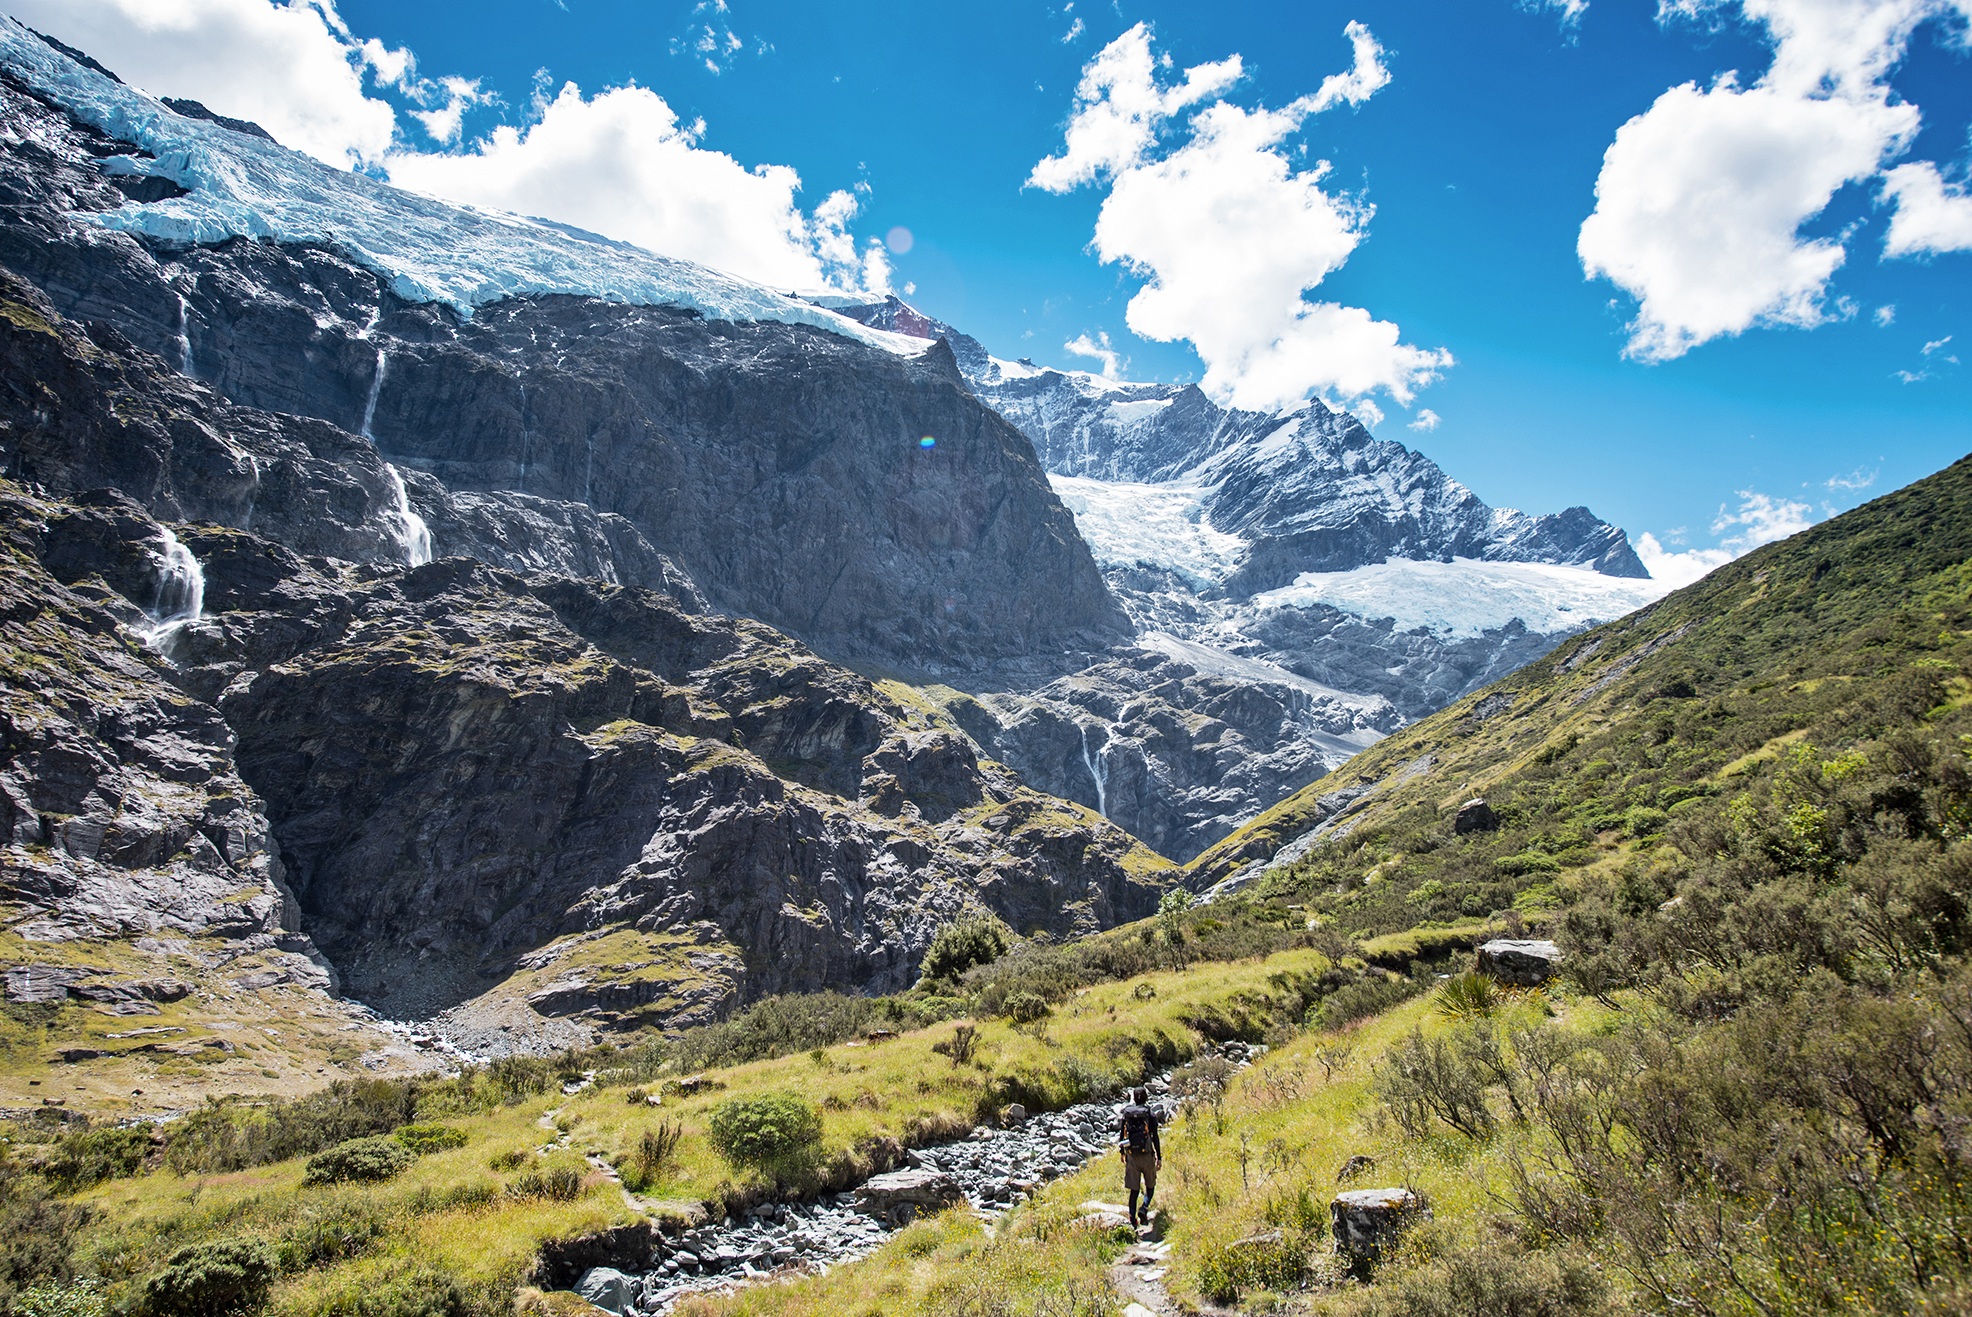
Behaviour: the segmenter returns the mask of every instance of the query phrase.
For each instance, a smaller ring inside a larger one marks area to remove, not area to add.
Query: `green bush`
[[[395,1177],[411,1165],[416,1157],[405,1145],[390,1137],[374,1136],[344,1142],[309,1158],[303,1182],[306,1186],[354,1181],[381,1181]]]
[[[1424,989],[1421,980],[1376,975],[1342,985],[1326,995],[1308,1014],[1307,1022],[1310,1027],[1326,1031],[1338,1030],[1356,1021],[1382,1012],[1408,999]]]
[[[393,1137],[414,1155],[421,1156],[436,1152],[464,1146],[470,1141],[464,1130],[442,1124],[424,1123],[403,1126],[394,1132]]]
[[[261,1311],[277,1269],[274,1252],[259,1240],[234,1239],[209,1242],[182,1248],[170,1256],[164,1268],[145,1279],[139,1308],[144,1317],[241,1317]]]
[[[38,1284],[15,1297],[11,1309],[12,1317],[107,1317],[110,1311],[108,1299],[95,1281],[80,1281],[67,1284],[46,1283]]]
[[[1433,994],[1433,1004],[1443,1014],[1456,1018],[1489,1016],[1499,1007],[1502,995],[1490,977],[1476,972],[1467,972],[1452,977],[1442,982]]]
[[[52,1197],[41,1179],[31,1176],[0,1176],[0,1311],[10,1297],[38,1283],[66,1281],[71,1277],[71,1253],[76,1235],[89,1218],[87,1211]]]
[[[1015,1023],[1026,1024],[1043,1018],[1050,1014],[1051,1008],[1045,999],[1032,992],[1020,991],[1008,995],[1004,1007],[1006,1016]]]
[[[86,1129],[64,1135],[55,1146],[55,1152],[40,1168],[59,1193],[73,1193],[105,1180],[133,1175],[141,1168],[152,1147],[153,1126],[145,1124],[126,1128],[110,1127]]]
[[[990,917],[972,917],[948,924],[938,930],[924,956],[921,967],[921,978],[926,981],[956,980],[968,970],[994,962],[1005,955],[1012,941],[1004,924]]]
[[[277,1261],[282,1272],[292,1273],[360,1256],[386,1235],[389,1227],[383,1211],[373,1203],[359,1199],[312,1204],[300,1210],[298,1219],[287,1226],[275,1246]]]
[[[815,1151],[823,1134],[820,1117],[812,1106],[790,1093],[768,1093],[756,1097],[732,1099],[718,1106],[710,1116],[709,1133],[712,1144],[733,1166],[758,1168],[772,1172],[793,1168]]]

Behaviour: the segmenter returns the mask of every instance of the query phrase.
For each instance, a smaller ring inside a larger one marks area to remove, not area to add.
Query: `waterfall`
[[[359,432],[361,436],[374,442],[372,427],[376,407],[387,370],[388,354],[379,350],[377,355],[376,366],[368,393]]]
[[[519,387],[519,418],[521,429],[522,446],[517,485],[522,492],[526,491],[529,461],[530,436],[528,432],[526,388],[524,384]]]
[[[183,294],[177,294],[179,318],[176,340],[179,352],[179,370],[188,377],[193,375],[192,347],[189,335],[190,306]]]
[[[406,486],[397,468],[386,461],[384,468],[393,490],[395,505],[393,511],[397,526],[396,534],[408,564],[414,568],[429,562],[433,559],[433,542],[428,525],[410,503]]]
[[[1098,813],[1107,819],[1107,785],[1109,772],[1106,758],[1112,738],[1106,728],[1103,745],[1092,754],[1089,741],[1089,724],[1084,724],[1081,730],[1083,759],[1096,789]]]
[[[151,624],[139,631],[143,642],[157,653],[168,656],[180,632],[201,617],[203,604],[204,582],[202,568],[192,553],[169,528],[160,528],[165,548],[155,555],[159,568],[159,584],[155,605],[146,612]]]

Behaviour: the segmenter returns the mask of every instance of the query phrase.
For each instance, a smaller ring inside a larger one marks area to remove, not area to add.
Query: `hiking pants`
[[[1138,1190],[1141,1183],[1146,1201],[1153,1195],[1157,1177],[1158,1159],[1152,1151],[1127,1151],[1123,1152],[1125,1187],[1127,1192],[1134,1195]]]

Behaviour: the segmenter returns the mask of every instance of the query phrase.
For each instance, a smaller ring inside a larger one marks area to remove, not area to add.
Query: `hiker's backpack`
[[[1131,1152],[1145,1152],[1151,1150],[1152,1130],[1151,1114],[1145,1107],[1131,1106],[1123,1112],[1123,1135],[1126,1146]]]

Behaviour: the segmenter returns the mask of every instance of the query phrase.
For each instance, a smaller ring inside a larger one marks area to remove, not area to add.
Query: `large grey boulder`
[[[1483,798],[1466,801],[1460,808],[1454,818],[1454,834],[1462,836],[1477,832],[1495,831],[1499,825],[1499,818]]]
[[[857,1209],[868,1215],[897,1224],[905,1224],[927,1210],[935,1211],[964,1200],[964,1191],[956,1179],[942,1170],[906,1169],[875,1176],[864,1183],[858,1191]]]
[[[1503,983],[1528,987],[1537,986],[1552,978],[1557,973],[1561,955],[1559,947],[1553,941],[1524,939],[1494,939],[1479,947],[1477,961],[1479,971]]]
[[[594,1267],[583,1274],[576,1284],[575,1292],[588,1302],[611,1313],[622,1314],[635,1306],[640,1286],[637,1279],[619,1270],[608,1267]]]
[[[1331,1202],[1332,1227],[1338,1253],[1353,1271],[1365,1272],[1384,1256],[1408,1227],[1418,1220],[1430,1217],[1429,1208],[1420,1196],[1407,1188],[1393,1187],[1344,1192],[1337,1195]]]

